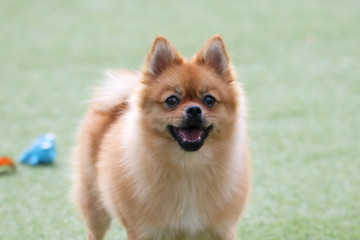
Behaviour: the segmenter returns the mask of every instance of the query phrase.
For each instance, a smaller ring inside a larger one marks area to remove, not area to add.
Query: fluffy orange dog
[[[88,239],[103,239],[112,218],[118,219],[126,229],[129,240],[174,240],[178,239],[209,240],[235,240],[236,226],[244,210],[250,190],[250,160],[247,146],[246,113],[246,106],[243,92],[236,80],[223,40],[220,36],[214,36],[208,40],[191,61],[186,61],[165,37],[156,37],[141,75],[123,71],[108,73],[108,80],[104,87],[95,91],[90,107],[81,126],[73,159],[74,182],[73,193],[76,202],[88,229]]]

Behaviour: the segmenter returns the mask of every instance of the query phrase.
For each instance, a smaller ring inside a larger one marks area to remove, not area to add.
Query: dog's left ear
[[[194,62],[201,65],[206,65],[214,69],[216,73],[222,76],[230,72],[232,68],[230,62],[230,58],[226,50],[224,42],[220,35],[215,35],[206,41],[202,48],[196,53],[193,59],[193,63]]]

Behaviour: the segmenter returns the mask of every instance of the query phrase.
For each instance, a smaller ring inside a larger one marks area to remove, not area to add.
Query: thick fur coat
[[[247,141],[246,114],[246,104],[243,90],[238,84],[221,36],[214,36],[208,40],[191,61],[185,60],[165,37],[157,37],[148,55],[142,72],[138,74],[126,71],[109,71],[104,86],[96,90],[80,128],[72,161],[73,171],[73,196],[88,230],[88,239],[95,240],[103,239],[112,219],[116,219],[125,227],[129,240],[175,240],[179,239],[208,240],[234,240],[237,224],[245,208],[250,192],[250,160]]]

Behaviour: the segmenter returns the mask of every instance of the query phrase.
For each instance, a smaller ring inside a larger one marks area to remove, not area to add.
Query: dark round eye
[[[173,108],[177,106],[180,102],[180,99],[177,97],[173,95],[173,96],[168,97],[165,101],[166,105],[171,108]]]
[[[203,99],[203,103],[207,106],[211,108],[212,107],[216,104],[216,99],[213,97],[209,95],[206,95]]]

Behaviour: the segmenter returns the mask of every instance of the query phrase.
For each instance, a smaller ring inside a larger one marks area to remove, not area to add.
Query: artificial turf
[[[56,1],[52,0],[16,1],[0,1],[0,154],[15,158],[38,135],[49,132],[56,133],[59,155],[54,166],[36,167],[19,166],[16,174],[0,175],[0,240],[47,239],[84,239],[84,228],[69,201],[69,156],[78,124],[85,109],[91,87],[97,84],[103,69],[112,68],[139,69],[154,37],[158,34],[166,35],[182,53],[190,57],[209,36],[218,33],[223,36],[241,82],[245,85],[250,105],[250,131],[254,173],[252,198],[247,212],[238,229],[238,239],[291,240],[295,239],[348,240],[360,239],[360,64],[360,2],[355,0],[335,1],[290,0],[200,1]],[[106,239],[126,239],[125,232],[115,223]]]

